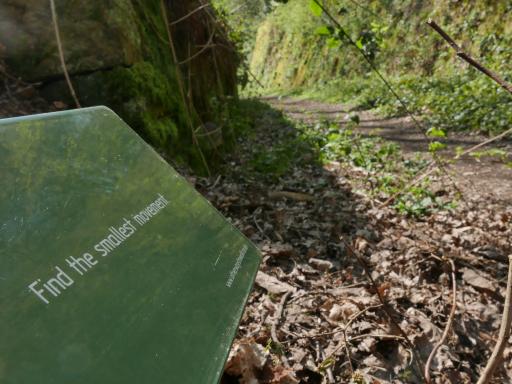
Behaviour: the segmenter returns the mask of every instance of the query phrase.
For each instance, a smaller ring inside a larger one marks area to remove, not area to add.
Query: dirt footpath
[[[291,118],[309,123],[313,123],[324,120],[336,121],[341,125],[346,124],[348,115],[352,113],[358,114],[361,122],[357,130],[363,135],[376,135],[399,144],[402,150],[406,156],[418,153],[422,153],[428,156],[429,139],[417,130],[409,117],[393,118],[383,118],[371,111],[356,111],[348,104],[333,104],[283,97],[285,98],[266,98],[265,101]],[[512,205],[512,168],[508,167],[497,159],[488,157],[478,160],[470,156],[465,156],[448,168],[453,172],[453,176],[463,193],[474,199],[477,195],[481,199],[489,198],[505,205]],[[457,147],[467,149],[488,139],[486,136],[458,132],[450,134],[448,138],[442,141],[448,145],[447,155],[453,156]],[[495,148],[507,151],[512,159],[512,140],[495,142],[483,149]]]

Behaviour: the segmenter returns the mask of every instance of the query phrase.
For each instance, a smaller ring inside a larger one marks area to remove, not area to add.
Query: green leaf
[[[363,43],[361,38],[357,40],[355,44],[356,44],[357,48],[362,49],[363,49]]]
[[[436,141],[429,144],[429,151],[433,153],[434,153],[441,150],[446,148],[446,144],[441,143]]]
[[[319,372],[320,371],[324,371],[328,368],[334,365],[336,361],[335,360],[333,357],[330,357],[320,363],[318,367]]]
[[[327,44],[328,48],[336,48],[340,47],[341,43],[342,42],[338,39],[337,38],[329,37],[327,40]]]
[[[435,137],[442,138],[446,137],[446,133],[444,130],[436,128],[437,127],[432,127],[427,131],[427,135],[430,137]]]
[[[316,0],[310,0],[310,4],[309,5],[311,10],[314,15],[318,17],[322,15],[323,11],[321,7]]]
[[[319,27],[315,30],[315,34],[323,36],[330,36],[332,33],[332,27],[330,28],[327,26],[323,26]]]

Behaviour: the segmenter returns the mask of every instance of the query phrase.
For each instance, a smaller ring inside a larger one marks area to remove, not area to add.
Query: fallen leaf
[[[270,293],[275,294],[282,294],[288,292],[295,292],[296,288],[286,283],[279,280],[275,277],[267,274],[259,270],[256,277],[256,284],[265,289]]]
[[[481,289],[489,291],[495,291],[495,286],[489,279],[478,273],[474,270],[469,268],[463,268],[463,278],[466,283],[474,287],[474,288]]]

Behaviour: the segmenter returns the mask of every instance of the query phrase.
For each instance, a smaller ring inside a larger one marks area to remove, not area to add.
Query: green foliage
[[[429,137],[442,138],[446,137],[446,133],[444,130],[436,128],[437,127],[431,127],[427,132],[427,134]]]
[[[434,154],[446,148],[446,144],[436,141],[430,143],[428,148],[430,152]]]
[[[452,75],[440,78],[420,78],[416,76],[403,76],[390,79],[391,84],[411,111],[416,114],[424,115],[424,121],[431,127],[428,136],[441,138],[454,131],[475,131],[485,134],[494,135],[509,129],[512,125],[512,96],[482,74],[471,71],[466,73]],[[335,102],[349,102],[362,109],[379,109],[386,117],[406,115],[403,107],[376,76],[367,76],[348,79],[337,79],[330,83],[319,85],[312,89],[297,89],[294,93],[302,96],[324,101]]]
[[[358,168],[368,174],[368,178],[360,183],[366,183],[372,197],[385,200],[399,192],[404,191],[396,200],[393,207],[399,212],[406,215],[421,216],[428,215],[436,211],[450,209],[454,206],[452,202],[436,196],[430,189],[430,179],[425,179],[421,184],[414,187],[407,187],[413,179],[427,167],[430,162],[419,156],[405,159],[398,145],[384,140],[378,136],[362,137],[353,130],[359,124],[357,115],[350,115],[344,127],[326,121],[313,126],[304,124],[296,125],[296,131],[285,131],[281,139],[270,146],[263,144],[252,148],[252,157],[248,168],[259,177],[268,177],[277,179],[290,170],[292,166],[305,162],[318,161],[319,165],[336,162]],[[289,126],[293,123],[281,117],[283,126]],[[264,111],[260,108],[257,114],[262,115]]]
[[[412,111],[426,116],[428,125],[436,127],[436,133],[458,130],[471,130],[489,134],[502,132],[512,125],[512,97],[483,75],[465,67],[455,66],[456,60],[452,51],[434,32],[425,27],[424,21],[431,15],[458,41],[464,42],[468,51],[490,68],[504,75],[507,80],[512,80],[512,31],[503,21],[503,17],[512,15],[512,8],[503,2],[420,2],[413,0],[368,1],[361,7],[348,0],[326,0],[321,2],[338,19],[347,34],[361,51],[389,78]],[[302,94],[330,101],[348,101],[362,108],[378,108],[388,115],[404,115],[403,109],[382,83],[370,73],[370,68],[353,46],[347,43],[343,33],[324,18],[315,17],[323,13],[314,0],[291,0],[286,4],[277,6],[260,25],[250,67],[271,92]]]
[[[300,137],[295,138],[291,138],[275,145],[269,148],[264,145],[261,145],[254,148],[254,156],[250,164],[253,171],[261,174],[265,174],[273,178],[278,178],[288,171],[293,163],[300,162],[306,153],[310,152],[309,144]]]
[[[325,373],[328,368],[334,366],[334,365],[336,362],[335,358],[333,357],[329,357],[321,362],[318,366],[318,371]]]
[[[370,188],[375,197],[386,198],[394,195],[405,188],[404,192],[396,201],[394,206],[400,213],[415,216],[423,216],[439,210],[449,209],[453,207],[453,203],[436,196],[430,189],[430,180],[426,179],[418,186],[406,188],[412,179],[428,165],[428,161],[420,157],[404,159],[398,144],[388,142],[379,137],[362,137],[351,129],[359,123],[355,117],[345,128],[340,128],[337,124],[327,123],[317,124],[314,128],[302,127],[303,131],[300,139],[309,143],[315,150],[320,161],[326,163],[334,161],[345,163],[361,168],[369,173]]]
[[[440,197],[436,197],[429,189],[429,180],[427,179],[419,186],[412,187],[404,194],[398,197],[393,207],[399,211],[397,212],[411,216],[419,217],[427,215],[435,211],[451,209],[455,208],[455,203],[451,201],[446,202]]]
[[[317,1],[315,0],[310,0],[309,5],[310,9],[315,16],[319,17],[322,15],[323,11],[321,7]]]
[[[228,26],[228,36],[231,42],[236,48],[239,58],[243,64],[239,66],[238,77],[238,83],[241,88],[246,87],[252,80],[247,70],[249,67],[249,59],[254,48],[255,39],[258,25],[266,14],[274,8],[269,0],[212,0],[212,4],[216,10],[219,18],[223,23]]]
[[[471,156],[478,160],[479,160],[485,157],[497,159],[498,161],[506,163],[509,158],[512,155],[507,152],[507,151],[501,149],[495,148],[494,148],[486,150],[473,152],[469,155]]]
[[[363,375],[359,372],[357,371],[352,375],[351,380],[351,384],[367,384],[366,380],[365,380]]]
[[[410,109],[417,113],[425,113],[427,121],[438,130],[449,131],[455,131],[472,130],[487,134],[496,134],[507,130],[512,124],[512,96],[500,88],[493,82],[480,73],[470,72],[443,78],[429,78],[421,79],[414,77],[403,77],[392,82],[402,96]],[[395,100],[378,95],[375,99],[375,103],[386,115],[404,115],[403,107]]]
[[[324,162],[335,161],[349,161],[355,166],[363,168],[369,171],[383,170],[384,172],[395,161],[399,151],[398,145],[388,142],[376,137],[368,138],[363,138],[358,135],[351,129],[341,129],[335,124],[328,124],[325,128],[318,124],[315,129],[306,133],[307,137],[311,140],[315,142],[319,150],[320,160]]]

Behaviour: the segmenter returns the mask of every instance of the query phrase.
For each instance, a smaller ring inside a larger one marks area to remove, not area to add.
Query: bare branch
[[[191,56],[179,62],[178,61],[178,65],[182,65],[187,63],[191,61],[213,46],[212,44],[211,44],[215,35],[215,29],[214,29],[209,38],[206,44],[197,52]]]
[[[203,4],[186,15],[170,23],[171,26],[173,26],[185,20],[193,15],[199,11],[209,6],[209,4]]]
[[[62,69],[69,89],[72,97],[73,98],[77,108],[81,108],[81,106],[72,83],[68,72],[65,60],[64,55],[60,34],[58,23],[58,18],[57,14],[54,0],[50,0],[50,3],[52,18],[55,34],[59,55]]]
[[[505,348],[511,332],[512,322],[512,255],[509,255],[509,267],[507,289],[505,301],[502,321],[497,342],[492,354],[484,370],[477,383],[478,384],[485,384],[489,383],[497,367],[500,363],[503,357],[503,352]]]
[[[423,371],[421,368],[422,360],[414,345],[398,322],[394,317],[394,310],[389,304],[372,276],[371,271],[367,263],[357,251],[344,239],[340,238],[343,242],[349,255],[355,258],[363,269],[367,278],[379,300],[391,323],[402,336],[400,337],[406,342],[415,358],[416,368],[419,375],[423,376]]]
[[[286,292],[283,296],[280,302],[271,326],[271,335],[273,340],[277,345],[281,344],[277,335],[277,328],[281,321],[283,314],[286,302],[292,292]],[[283,353],[282,360],[284,365],[289,368],[290,365],[285,355]]]
[[[425,368],[425,378],[427,383],[430,384],[431,383],[430,368],[432,362],[437,353],[438,349],[444,344],[447,338],[453,322],[455,316],[457,305],[457,295],[456,272],[455,263],[449,259],[451,267],[452,287],[452,307],[450,313],[449,318],[446,324],[445,329],[441,338],[435,346],[431,352],[426,363]]]
[[[457,160],[461,157],[468,154],[473,152],[478,149],[491,143],[501,139],[512,133],[512,128],[504,132],[499,135],[492,138],[476,145],[464,151],[455,157],[454,159]]]
[[[175,47],[171,28],[169,24],[169,20],[167,10],[165,5],[164,0],[160,0],[160,5],[163,18],[165,23],[168,40],[168,44],[171,51],[173,60],[175,67],[177,81],[182,100],[187,113],[186,112],[187,121],[189,125],[191,131],[193,143],[197,148],[208,175],[212,175],[211,174],[207,161],[201,148],[195,132],[192,120],[190,116],[191,108],[187,100],[183,78],[182,74],[180,70],[176,51]]]
[[[436,22],[431,19],[427,20],[427,24],[443,37],[444,40],[456,51],[456,55],[498,83],[501,87],[507,91],[512,94],[512,85],[508,83],[503,79],[496,73],[485,67],[482,64],[465,52],[462,49]]]

